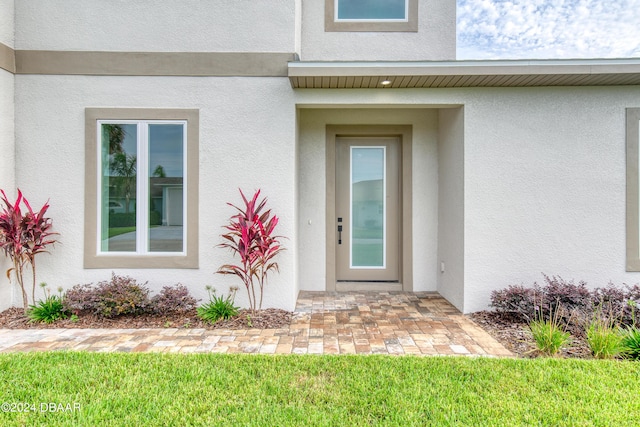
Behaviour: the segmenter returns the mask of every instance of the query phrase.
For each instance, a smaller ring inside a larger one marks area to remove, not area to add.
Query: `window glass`
[[[336,20],[407,20],[407,0],[336,0]]]
[[[133,124],[118,124],[106,123],[101,126],[101,155],[102,159],[101,176],[101,251],[106,252],[136,252],[136,201],[137,191],[136,187],[137,159],[137,126]]]
[[[183,248],[183,218],[184,206],[183,183],[184,147],[183,136],[184,130],[182,124],[150,124],[149,129],[149,191],[150,197],[149,220],[149,248],[151,252],[181,252]]]
[[[351,245],[351,268],[361,268],[385,267],[385,192],[385,147],[357,147],[353,146],[351,150]]]
[[[100,252],[128,252],[140,254],[158,252],[174,252],[179,253],[184,251],[184,227],[183,223],[185,193],[183,189],[185,136],[185,123],[162,123],[141,121],[132,123],[101,123],[101,147]]]

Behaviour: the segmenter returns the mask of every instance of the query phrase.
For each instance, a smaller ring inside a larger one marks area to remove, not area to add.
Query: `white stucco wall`
[[[438,188],[438,264],[436,268],[438,272],[438,292],[459,309],[463,311],[464,303],[464,177],[464,110],[461,108],[439,109],[438,140],[438,159],[439,163]]]
[[[202,299],[206,283],[224,291],[235,281],[213,274],[219,265],[230,260],[225,252],[213,248],[230,213],[225,201],[238,201],[235,188],[263,188],[275,212],[282,217],[280,233],[290,238],[281,259],[281,273],[273,277],[264,305],[293,308],[297,289],[323,290],[325,285],[324,208],[324,129],[327,124],[410,124],[414,126],[413,163],[414,290],[438,290],[466,312],[486,308],[491,290],[542,279],[541,272],[587,282],[591,286],[640,282],[640,273],[625,273],[625,107],[639,107],[640,87],[398,90],[292,90],[286,78],[165,78],[41,76],[16,75],[16,181],[36,206],[51,198],[51,213],[62,243],[39,261],[39,281],[65,286],[106,279],[112,271],[82,269],[84,205],[84,107],[156,107],[200,109],[200,270],[114,270],[147,281],[156,290],[167,284],[184,282]],[[464,199],[462,232],[459,224],[460,198]],[[41,160],[38,173],[31,173],[33,159]],[[463,117],[444,109],[459,106]],[[440,260],[447,262],[444,277],[439,271]],[[447,192],[453,182],[458,193]]]
[[[0,189],[4,189],[9,197],[15,197],[15,164],[14,123],[14,75],[0,68],[0,185]],[[0,0],[0,43],[12,48],[14,44],[14,0]],[[4,279],[0,283],[0,310],[4,310],[12,304],[13,296],[13,289]],[[9,264],[3,253],[0,253],[0,275],[5,278],[4,272],[9,268]]]
[[[15,0],[0,0],[0,42],[10,47],[14,48],[14,35],[15,37],[14,28],[14,4]]]
[[[542,280],[541,272],[569,279],[584,280],[591,286],[605,286],[610,280],[617,284],[640,282],[640,273],[625,273],[625,108],[639,106],[640,87],[604,88],[473,89],[465,115],[465,309],[471,312],[485,307],[490,290],[502,288],[510,284],[528,284]]]
[[[419,0],[418,32],[325,32],[325,0],[302,1],[302,48],[300,54],[302,61],[322,61],[341,60],[345,61],[366,60],[454,60],[456,53],[456,0]]]
[[[464,247],[463,272],[451,270],[452,262],[446,264],[447,273],[465,277],[463,304],[459,287],[449,290],[443,280],[438,290],[444,294],[451,292],[455,304],[467,313],[488,307],[490,290],[503,288],[511,284],[531,284],[542,279],[541,272],[569,279],[584,280],[592,287],[603,286],[611,281],[617,284],[640,282],[640,273],[625,272],[626,247],[625,236],[626,205],[625,194],[625,108],[639,106],[640,87],[578,87],[574,88],[466,89],[355,91],[343,90],[298,91],[297,102],[307,107],[350,105],[383,107],[391,104],[419,107],[457,104],[464,106],[464,241],[457,244]],[[443,160],[444,153],[439,153],[440,168],[449,166],[449,162]],[[448,226],[440,222],[440,233]],[[414,241],[425,237],[414,234]],[[305,222],[301,207],[300,221]]]
[[[9,197],[14,197],[16,184],[15,179],[15,155],[14,132],[14,75],[0,68],[0,178],[0,189],[3,189]],[[0,310],[3,310],[11,306],[13,298],[13,289],[8,283],[4,273],[9,267],[8,259],[0,251],[0,276],[3,278],[0,281]]]
[[[61,1],[21,0],[16,3],[16,49],[51,50],[202,52],[293,52],[295,47],[295,0],[273,0],[265,1],[243,0],[183,0],[179,1],[167,0],[69,0]]]
[[[299,110],[299,257],[300,289],[322,291],[326,290],[326,231],[325,226],[326,214],[326,135],[325,130],[327,125],[357,124],[361,125],[372,124],[378,125],[393,124],[413,126],[413,225],[414,235],[421,237],[413,239],[414,264],[413,269],[414,291],[436,291],[437,277],[434,266],[437,261],[437,167],[437,109],[305,109]]]
[[[280,217],[277,233],[290,238],[284,242],[287,250],[279,256],[280,274],[273,274],[265,294],[264,306],[293,309],[297,295],[296,271],[295,164],[295,109],[288,80],[283,78],[167,78],[43,76],[17,75],[16,80],[16,105],[17,181],[34,206],[39,206],[50,198],[49,213],[60,240],[50,255],[42,254],[38,262],[38,281],[45,281],[54,288],[109,279],[112,269],[84,270],[83,265],[84,182],[84,107],[196,108],[200,110],[200,175],[199,234],[200,268],[183,270],[113,269],[115,273],[129,275],[141,281],[149,281],[149,287],[156,291],[163,286],[180,282],[188,286],[196,297],[206,299],[205,285],[212,285],[225,294],[230,285],[243,285],[234,277],[214,274],[218,267],[233,260],[227,251],[213,247],[221,242],[222,227],[235,212],[226,202],[242,203],[237,188],[252,194],[253,190],[261,188],[275,214]],[[246,293],[242,287],[236,301],[246,307]]]

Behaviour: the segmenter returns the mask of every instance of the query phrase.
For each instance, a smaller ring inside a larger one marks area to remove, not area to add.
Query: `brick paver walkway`
[[[102,352],[189,352],[295,354],[383,354],[512,356],[510,352],[488,334],[437,294],[429,293],[375,292],[357,292],[335,293],[302,291],[299,296],[295,313],[290,327],[279,329],[217,330],[168,328],[164,329],[34,329],[18,330],[0,329],[0,352],[67,350],[80,350]]]

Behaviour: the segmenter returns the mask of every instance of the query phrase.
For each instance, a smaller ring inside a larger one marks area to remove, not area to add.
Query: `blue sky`
[[[457,0],[457,59],[514,59],[621,58],[640,57],[640,0]]]

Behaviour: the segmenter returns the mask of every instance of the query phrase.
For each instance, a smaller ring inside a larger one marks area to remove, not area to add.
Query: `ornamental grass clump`
[[[36,265],[35,258],[37,254],[47,252],[46,248],[57,241],[51,237],[59,233],[51,232],[52,220],[44,216],[49,207],[48,201],[37,212],[32,209],[27,199],[23,197],[22,193],[18,188],[18,196],[14,203],[10,203],[6,194],[2,189],[0,200],[5,204],[0,214],[0,248],[12,262],[12,267],[7,270],[7,276],[11,281],[11,272],[14,275],[22,293],[23,307],[26,313],[29,306],[29,299],[24,277],[24,270],[28,263],[31,267],[31,274],[32,278],[31,295],[32,300],[35,305],[36,271]],[[24,212],[21,207],[22,203],[26,209]]]
[[[619,327],[618,322],[611,312],[607,313],[603,312],[602,305],[595,309],[593,318],[586,331],[586,340],[593,356],[598,359],[612,359],[620,355],[624,350],[623,339],[623,335]]]
[[[239,256],[239,263],[222,265],[217,272],[218,274],[235,275],[241,279],[247,291],[250,309],[252,312],[262,308],[263,294],[269,272],[274,271],[279,271],[279,266],[273,259],[284,249],[280,243],[281,236],[274,235],[274,230],[278,223],[278,216],[272,215],[270,209],[265,210],[267,199],[265,198],[258,202],[260,191],[258,189],[250,200],[240,191],[245,206],[241,207],[226,203],[238,211],[236,215],[232,216],[229,223],[225,228],[229,231],[222,235],[224,242],[217,247],[229,249],[233,254]]]
[[[560,320],[561,316],[559,313],[560,310],[555,310],[549,305],[549,315],[546,317],[541,307],[538,308],[539,315],[536,319],[529,323],[529,327],[537,347],[538,351],[547,356],[553,356],[557,355],[561,348],[570,343],[570,334],[564,330]]]

